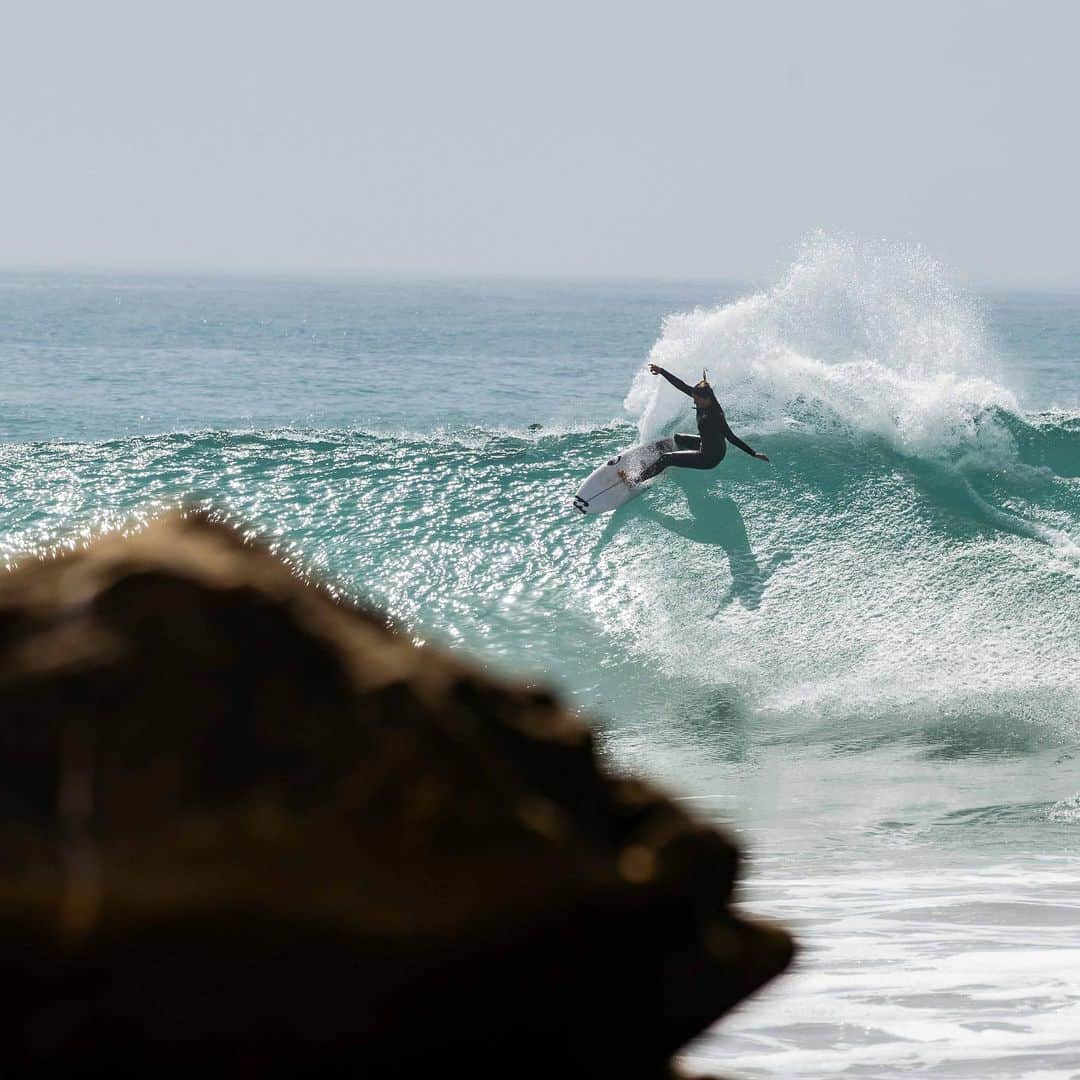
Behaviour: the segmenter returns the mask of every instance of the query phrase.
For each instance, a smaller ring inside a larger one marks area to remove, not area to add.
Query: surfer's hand
[[[662,370],[659,365],[651,363],[649,365],[649,372],[654,375],[660,374]]]

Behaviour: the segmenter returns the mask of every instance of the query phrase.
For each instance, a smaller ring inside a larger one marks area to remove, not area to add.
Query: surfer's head
[[[708,408],[718,403],[713,390],[707,379],[707,373],[703,371],[703,379],[692,388],[693,398],[696,407],[701,408]]]

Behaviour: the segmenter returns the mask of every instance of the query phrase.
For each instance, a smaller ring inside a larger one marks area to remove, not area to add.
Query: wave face
[[[904,453],[875,433],[816,429],[804,423],[750,437],[773,456],[771,468],[733,450],[714,473],[670,472],[644,496],[613,517],[583,522],[570,512],[571,492],[592,467],[637,437],[630,425],[552,433],[464,432],[431,436],[354,431],[172,434],[89,444],[17,444],[0,447],[0,463],[13,481],[5,497],[5,557],[80,539],[179,501],[205,503],[253,524],[281,550],[388,610],[412,632],[468,646],[493,662],[557,679],[601,712],[632,714],[643,695],[668,714],[720,696],[743,716],[771,717],[808,733],[821,721],[912,723],[915,716],[1015,716],[1063,730],[1073,723],[1080,679],[1074,651],[1080,618],[1080,568],[1075,540],[1080,519],[1080,484],[1059,463],[1080,460],[1080,417],[1023,418],[997,409],[985,420],[1007,434],[1012,451],[1009,467],[980,470]]]

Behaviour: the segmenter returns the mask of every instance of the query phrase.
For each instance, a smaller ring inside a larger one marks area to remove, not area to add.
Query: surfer
[[[673,439],[679,450],[660,454],[658,459],[649,465],[632,481],[620,471],[620,475],[626,482],[641,483],[657,475],[669,466],[706,470],[714,468],[725,456],[728,441],[754,458],[767,462],[769,458],[764,454],[755,451],[731,431],[722,409],[704,372],[702,380],[692,387],[658,365],[649,364],[650,374],[663,376],[670,384],[693,399],[696,412],[698,436],[676,433]]]

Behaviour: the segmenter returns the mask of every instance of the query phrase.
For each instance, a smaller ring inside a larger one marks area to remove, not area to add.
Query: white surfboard
[[[636,476],[663,453],[673,451],[676,446],[673,439],[667,438],[655,442],[639,445],[625,450],[591,473],[574,497],[573,507],[583,514],[590,515],[600,514],[612,511],[643,492],[649,485],[650,481],[640,484],[633,482]],[[626,480],[619,475],[620,471],[625,472]]]

